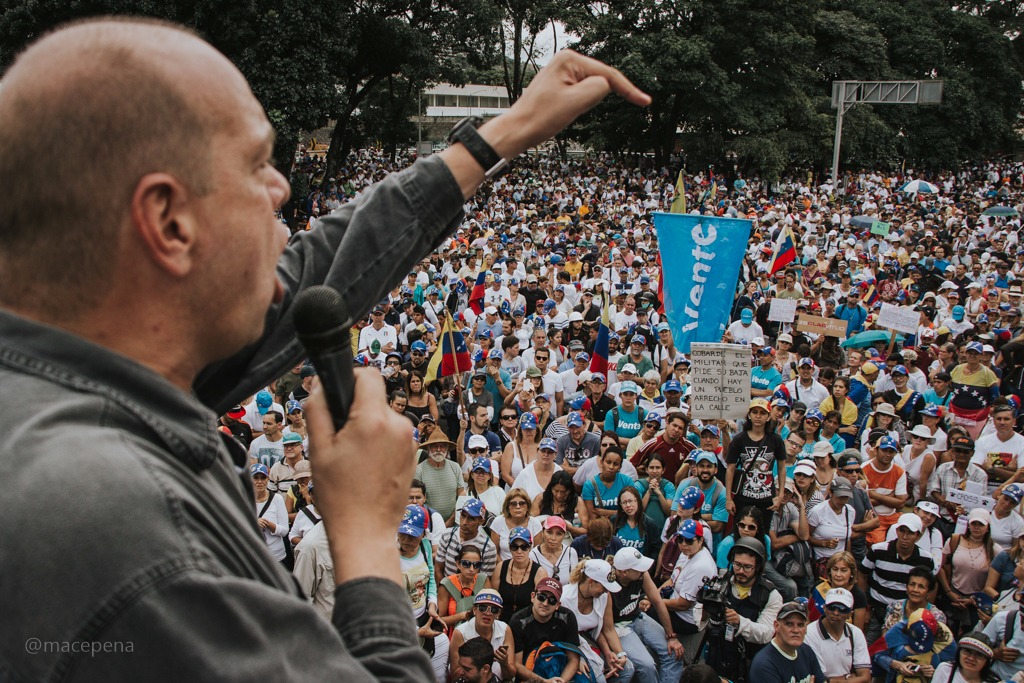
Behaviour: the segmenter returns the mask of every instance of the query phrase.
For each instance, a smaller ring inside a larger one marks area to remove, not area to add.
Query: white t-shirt
[[[816,546],[813,551],[817,557],[830,557],[845,550],[850,533],[850,529],[855,522],[856,512],[850,504],[846,504],[838,514],[834,511],[828,501],[823,501],[815,506],[807,516],[808,525],[814,529],[812,537],[820,540],[835,538],[839,540],[837,547],[833,548]]]
[[[1010,468],[1020,467],[1024,462],[1024,436],[1014,433],[1008,441],[1001,441],[995,432],[978,438],[975,444],[975,452],[970,463],[983,467],[986,463],[990,464],[998,458],[1005,464],[998,465]],[[1002,454],[1007,454],[1010,458],[1007,464],[1007,457]]]
[[[733,343],[741,344],[742,343],[750,344],[754,338],[760,337],[764,337],[763,331],[758,323],[753,322],[748,326],[744,326],[741,321],[735,321],[728,326],[727,331],[731,337]]]
[[[261,515],[261,511],[268,501],[254,502],[254,510],[257,516],[268,520],[276,525],[274,532],[267,529],[261,529],[265,541],[271,554],[275,560],[280,561],[286,557],[285,540],[289,532],[287,509],[282,495],[271,493],[273,497],[265,512]]]
[[[689,601],[695,601],[698,593],[706,577],[717,575],[718,569],[714,558],[706,548],[703,549],[691,558],[681,554],[672,573],[673,592],[670,598],[675,599],[681,597]],[[693,607],[688,610],[675,612],[685,622],[696,625],[700,622],[702,610],[700,603],[695,603]]]
[[[801,385],[799,378],[789,382],[785,385],[792,400],[803,402],[807,407],[808,412],[818,409],[821,403],[829,396],[829,392],[823,385],[814,380],[809,388]]]
[[[845,624],[842,636],[837,641],[829,634],[819,620],[807,626],[805,643],[811,646],[826,678],[842,678],[858,669],[870,669],[871,663],[865,637],[861,629],[849,623]]]

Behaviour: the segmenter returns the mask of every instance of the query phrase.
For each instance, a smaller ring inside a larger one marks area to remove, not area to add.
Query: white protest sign
[[[690,403],[691,417],[701,419],[737,419],[745,417],[750,401],[751,352],[748,346],[732,344],[700,343],[691,343],[690,359],[691,367],[689,378],[691,388]]]
[[[893,305],[894,304],[883,303],[877,322],[878,326],[904,333],[905,334],[916,334],[920,323],[920,312],[911,308]]]
[[[785,299],[773,298],[770,304],[768,316],[768,320],[774,322],[785,322],[790,323],[794,321],[796,311],[797,301],[793,299]]]
[[[987,510],[992,511],[995,505],[995,499],[983,493],[968,491],[963,491],[956,489],[952,489],[946,494],[946,499],[951,502],[961,506],[968,512],[979,507]],[[967,513],[958,517],[955,533],[965,533],[967,529]]]

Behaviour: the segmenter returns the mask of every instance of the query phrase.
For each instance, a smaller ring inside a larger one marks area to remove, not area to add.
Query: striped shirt
[[[911,554],[907,559],[902,559],[896,551],[898,540],[873,544],[869,547],[865,558],[862,563],[862,569],[869,578],[869,589],[868,596],[871,604],[886,606],[898,600],[905,599],[907,595],[906,588],[909,573],[914,567],[924,566],[933,571],[936,569],[932,558],[921,553],[920,548],[915,545]]]
[[[446,577],[458,573],[458,555],[463,545],[471,545],[482,551],[481,560],[483,564],[479,573],[489,576],[493,573],[497,562],[497,550],[488,532],[482,526],[478,531],[477,535],[469,541],[463,542],[460,527],[457,525],[445,532],[438,546],[435,558],[435,564],[441,563],[444,567],[443,572]]]

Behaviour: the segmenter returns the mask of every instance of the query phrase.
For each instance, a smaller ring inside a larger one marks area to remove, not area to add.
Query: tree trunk
[[[326,158],[325,178],[338,177],[339,170],[350,152],[351,146],[350,132],[352,115],[354,111],[354,107],[348,107],[346,111],[342,113],[337,117],[335,126],[332,132],[331,139]]]

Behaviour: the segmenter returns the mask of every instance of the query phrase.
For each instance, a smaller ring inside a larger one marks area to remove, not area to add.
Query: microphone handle
[[[307,349],[311,361],[316,369],[332,420],[335,431],[339,430],[345,425],[354,397],[353,355],[350,342],[350,328],[345,327],[314,335],[299,335],[300,340]],[[341,343],[336,343],[340,337]]]

